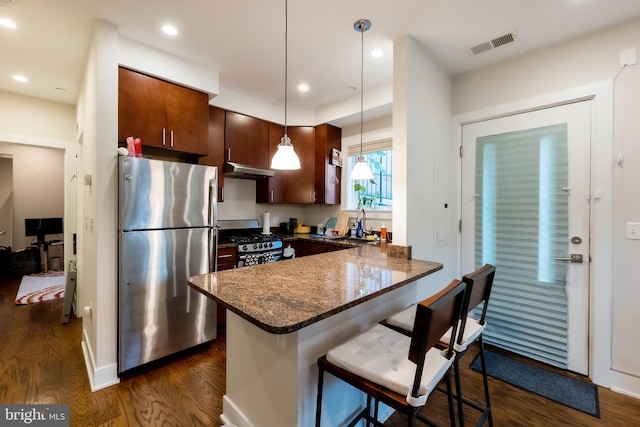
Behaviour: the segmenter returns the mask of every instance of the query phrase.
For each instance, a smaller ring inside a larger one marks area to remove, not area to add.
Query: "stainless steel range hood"
[[[275,171],[268,169],[263,169],[233,162],[226,162],[224,176],[229,177],[241,179],[246,179],[257,180],[275,176]]]

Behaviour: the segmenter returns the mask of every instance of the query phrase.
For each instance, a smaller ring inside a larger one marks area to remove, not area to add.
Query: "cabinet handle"
[[[274,200],[274,192],[272,189],[270,193],[270,201],[273,202]]]
[[[174,131],[172,131],[174,130],[170,131],[170,147],[173,148],[174,146]]]
[[[232,254],[228,254],[224,255],[220,255],[219,254],[218,259],[226,258],[229,258],[233,256]]]
[[[221,196],[219,201],[224,201],[224,187],[221,187]]]
[[[166,145],[166,130],[164,127],[162,130],[162,146],[165,147]]]
[[[229,147],[227,150],[228,152],[228,156],[226,157],[228,157],[227,161],[231,161],[231,150]]]

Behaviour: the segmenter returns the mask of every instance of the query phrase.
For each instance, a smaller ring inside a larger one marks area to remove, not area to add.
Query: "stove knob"
[[[247,245],[244,245],[243,248],[244,251],[247,251],[248,249]]]
[[[271,242],[270,241],[268,245],[270,248],[273,247],[273,243]]]
[[[263,245],[264,244],[260,243],[257,245],[259,249],[262,249]]]
[[[253,247],[254,250],[258,248],[258,245],[256,244],[254,244]]]

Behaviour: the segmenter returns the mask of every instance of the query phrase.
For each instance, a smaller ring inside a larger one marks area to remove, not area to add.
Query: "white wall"
[[[452,246],[449,240],[437,239],[437,229],[444,227],[448,236],[451,222],[448,217],[442,217],[438,211],[441,204],[453,202],[442,191],[448,184],[451,99],[451,80],[447,73],[408,35],[394,42],[394,71],[393,140],[394,153],[393,166],[393,243],[401,245],[411,245],[413,258],[442,262],[444,269],[429,280],[443,280],[442,287],[446,285],[445,281],[456,277],[456,261],[452,254]],[[442,177],[436,180],[436,171],[441,171]],[[450,207],[451,212],[456,212]]]
[[[13,240],[11,244],[14,251],[28,246],[36,241],[35,237],[26,237],[24,218],[39,218],[64,217],[64,149],[5,143],[0,142],[0,153],[11,154],[13,158]]]
[[[594,155],[594,181],[604,200],[611,199],[613,223],[607,224],[608,211],[596,217],[594,227],[606,232],[595,233],[592,249],[593,262],[592,267],[592,317],[598,319],[592,327],[603,331],[591,345],[602,360],[610,360],[605,367],[607,372],[595,379],[603,385],[610,385],[613,389],[640,397],[640,358],[634,357],[640,350],[640,333],[633,325],[640,323],[640,313],[636,307],[640,294],[634,267],[640,257],[640,241],[625,240],[625,222],[640,222],[640,202],[634,184],[640,181],[640,152],[638,148],[639,125],[637,115],[640,105],[640,66],[634,65],[621,70],[619,64],[619,50],[640,45],[640,19],[566,42],[499,64],[455,77],[453,87],[453,112],[464,113],[599,82],[613,83],[613,149],[603,155]],[[608,257],[612,259],[608,272],[593,271],[594,266]],[[598,185],[599,179],[613,171],[613,186],[603,187]],[[623,153],[625,160],[623,167],[617,166],[614,161],[618,153]],[[601,250],[612,240],[613,252]],[[602,120],[611,120],[600,116],[601,123],[596,123],[596,130],[602,127]]]
[[[82,287],[79,297],[79,307],[91,307],[91,314],[83,317],[83,348],[92,390],[96,390],[118,382],[117,369],[117,160],[118,31],[114,27],[103,23],[96,23],[78,103],[78,133],[82,144],[81,175],[91,175],[91,185],[79,184],[78,282]]]
[[[75,231],[75,194],[73,187],[75,164],[75,107],[71,105],[55,102],[0,91],[0,141],[10,144],[8,149],[23,153],[31,147],[45,147],[62,156],[63,165],[51,166],[56,174],[60,174],[59,168],[63,167],[62,177],[58,184],[60,188],[50,190],[58,195],[64,194],[64,204],[60,210],[58,196],[51,198],[45,194],[47,204],[55,203],[57,216],[63,216],[65,221],[65,230],[64,234],[65,248],[64,260],[73,260],[72,236]],[[14,187],[23,188],[23,184],[16,182],[22,176],[28,174],[32,166],[20,159],[21,165],[17,166],[14,158]],[[24,221],[17,214],[14,207],[14,222],[22,222],[22,228],[17,230],[14,224],[14,239],[19,238],[24,234]],[[14,246],[20,246],[20,241],[14,240]],[[42,194],[42,190],[38,190],[37,194]],[[31,204],[25,200],[26,205]]]

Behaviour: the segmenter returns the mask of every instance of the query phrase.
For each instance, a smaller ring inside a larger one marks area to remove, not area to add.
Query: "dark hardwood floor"
[[[67,325],[60,324],[62,300],[19,306],[13,304],[20,279],[0,279],[0,403],[7,404],[42,403],[69,403],[71,410],[71,426],[221,426],[219,416],[222,411],[222,398],[225,388],[225,342],[223,329],[219,333],[220,337],[213,343],[161,362],[152,364],[124,376],[117,385],[91,393],[80,343],[81,339],[82,320],[73,318]],[[599,387],[601,418],[595,418],[490,378],[490,384],[495,426],[640,426],[640,401]],[[476,352],[469,351],[462,362],[465,389],[472,397],[481,396],[481,375],[467,369]],[[429,416],[443,425],[447,425],[446,398],[436,391],[430,398],[426,410]],[[406,425],[399,415],[395,415],[385,424],[390,427]]]

